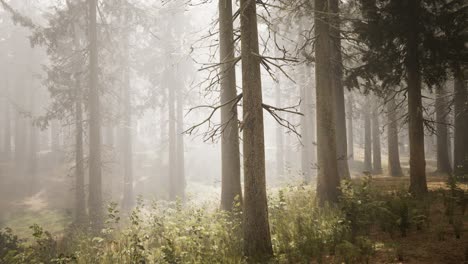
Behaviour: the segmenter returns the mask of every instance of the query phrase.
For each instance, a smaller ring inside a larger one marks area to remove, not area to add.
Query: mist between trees
[[[29,213],[51,212],[58,217],[57,234],[69,229],[85,230],[98,238],[120,211],[138,224],[143,202],[153,200],[165,204],[167,210],[206,204],[239,220],[239,226],[232,227],[239,237],[238,256],[214,262],[264,262],[282,254],[277,242],[280,219],[272,214],[271,203],[282,205],[281,190],[278,202],[271,195],[288,186],[305,187],[310,198],[306,203],[309,209],[346,213],[347,183],[361,181],[370,175],[384,179],[395,177],[406,183],[404,189],[412,199],[423,200],[433,192],[428,186],[428,176],[435,175],[456,185],[467,180],[468,152],[467,30],[467,8],[463,1],[301,0],[252,1],[126,0],[62,0],[56,1],[36,0],[16,1],[0,0],[0,228],[25,219]],[[167,263],[185,262],[162,249]],[[147,263],[152,258],[132,256],[126,263]],[[357,228],[351,224],[350,243],[357,246]],[[173,221],[188,212],[177,211],[179,216],[168,213]],[[316,213],[321,221],[331,221],[326,214]],[[328,254],[341,253],[339,242]],[[37,225],[34,234],[46,234]]]

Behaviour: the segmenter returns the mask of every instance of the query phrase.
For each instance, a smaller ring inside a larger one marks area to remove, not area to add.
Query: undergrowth
[[[54,236],[37,225],[30,226],[32,238],[27,240],[18,238],[11,229],[7,228],[0,231],[0,263],[14,264],[19,263],[166,263],[170,264],[185,263],[245,263],[242,253],[242,214],[239,201],[232,212],[217,210],[215,204],[195,205],[188,203],[146,202],[139,198],[136,208],[130,213],[120,213],[116,203],[108,204],[106,226],[96,235],[84,228],[70,227],[59,236]],[[430,225],[429,213],[434,200],[442,197],[447,220],[453,225],[457,239],[464,233],[459,219],[465,215],[466,207],[466,194],[453,183],[449,183],[449,190],[437,192],[421,200],[417,200],[403,190],[384,191],[375,189],[369,177],[359,183],[342,182],[341,189],[342,194],[338,204],[318,207],[315,198],[314,191],[308,186],[285,187],[269,197],[269,207],[271,234],[275,256],[271,263],[369,263],[376,250],[376,243],[371,238],[371,233],[377,230],[386,233],[391,237],[405,237],[410,232],[424,232]],[[397,244],[394,244],[395,259],[403,259]]]

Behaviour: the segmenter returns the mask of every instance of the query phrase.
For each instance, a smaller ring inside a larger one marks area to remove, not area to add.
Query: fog
[[[270,239],[267,203],[286,188],[312,190],[317,196],[317,206],[341,202],[344,194],[342,182],[359,182],[368,178],[393,179],[415,197],[433,190],[430,182],[442,182],[457,175],[466,180],[467,141],[466,43],[463,19],[429,20],[430,14],[456,16],[433,3],[423,7],[419,19],[397,13],[398,8],[382,1],[330,1],[330,7],[322,1],[258,1],[257,5],[239,1],[173,0],[154,1],[144,0],[32,0],[16,1],[0,0],[0,228],[12,227],[23,235],[32,223],[40,223],[58,234],[71,225],[101,228],[105,222],[108,205],[114,205],[127,216],[139,203],[171,203],[231,211],[239,200],[244,214],[244,256],[277,254],[277,245],[258,246]]]

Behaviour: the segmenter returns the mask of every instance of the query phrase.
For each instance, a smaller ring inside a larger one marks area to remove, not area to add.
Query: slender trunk
[[[261,60],[258,56],[259,50],[257,20],[256,1],[248,0],[241,0],[240,4],[242,72],[243,102],[243,147],[244,169],[244,209],[243,213],[244,221],[244,253],[250,261],[262,260],[271,258],[273,254],[271,240],[268,217],[268,213],[265,172],[265,156],[262,90],[260,64]]]
[[[310,134],[310,122],[312,121],[310,117],[310,100],[311,102],[310,93],[310,87],[307,87],[307,83],[305,79],[305,75],[307,74],[305,66],[300,68],[303,69],[299,74],[301,75],[299,79],[299,87],[301,94],[302,101],[301,104],[301,113],[304,114],[300,117],[301,127],[301,164],[301,168],[303,175],[305,183],[310,183],[312,179],[312,159],[311,155],[312,147],[312,140]]]
[[[447,101],[447,94],[446,89],[443,85],[436,90],[436,103],[435,101],[436,119],[437,124],[436,126],[437,134],[436,132],[437,142],[437,172],[444,174],[452,174],[451,166],[449,158],[449,146],[448,148],[449,139],[447,117],[449,114],[449,107]]]
[[[394,177],[403,176],[403,174],[400,163],[399,149],[398,138],[398,129],[397,112],[395,100],[393,97],[387,102],[387,110],[388,126],[387,130],[388,150],[388,165],[389,175]]]
[[[182,200],[185,199],[185,188],[186,184],[185,175],[184,137],[183,133],[184,129],[183,124],[183,110],[184,94],[183,83],[178,81],[177,82],[177,105],[176,114],[177,122],[176,120],[177,132],[176,144],[177,176],[177,196],[181,198]]]
[[[221,209],[230,211],[237,196],[240,202],[242,198],[240,171],[240,159],[239,140],[238,123],[237,102],[232,102],[221,108],[221,123],[226,125],[222,133],[221,142],[222,177],[221,196]],[[235,57],[235,51],[233,33],[232,0],[220,0],[219,3],[220,59],[221,65],[221,104],[225,104],[233,100],[237,96],[235,67],[234,61]]]
[[[32,87],[33,83],[31,79],[30,88],[30,92],[29,104],[30,110],[32,117],[30,120],[29,129],[29,142],[28,173],[30,178],[28,182],[29,182],[30,187],[29,187],[31,195],[35,193],[38,189],[37,174],[37,158],[38,132],[38,128],[34,125],[33,121],[33,117],[34,117],[36,113],[35,94],[35,89]]]
[[[373,156],[373,173],[376,174],[382,174],[381,151],[380,129],[379,114],[379,108],[377,100],[377,98],[375,98],[376,102],[373,108],[372,117],[372,140],[373,152],[372,150]]]
[[[350,160],[354,160],[354,145],[353,116],[353,109],[354,101],[353,94],[349,93],[347,105],[347,115],[348,119],[347,132],[347,141],[348,145],[347,149],[348,155]]]
[[[5,105],[4,119],[5,117],[4,124],[4,132],[3,136],[5,137],[3,138],[4,144],[4,156],[7,161],[11,158],[11,147],[12,149],[11,142],[11,126],[10,107],[10,103],[8,99],[5,99]],[[8,93],[8,82],[7,84],[7,95]]]
[[[316,85],[317,147],[318,165],[317,188],[317,194],[320,205],[329,202],[337,202],[339,194],[339,186],[340,178],[338,169],[336,133],[336,107],[335,90],[332,81],[332,67],[330,59],[331,55],[331,44],[328,13],[327,5],[327,0],[315,0],[315,34],[316,38],[315,47],[315,54],[316,64],[315,71]]]
[[[176,127],[175,104],[175,88],[170,86],[168,88],[168,122],[169,144],[169,200],[174,201],[176,200],[178,195],[177,188],[178,188],[177,183],[177,156]]]
[[[371,106],[370,105],[369,101],[367,101],[363,110],[364,122],[364,169],[365,171],[370,173],[372,170],[372,143],[371,118],[371,114],[369,110]],[[366,98],[366,100],[370,100],[368,99]]]
[[[454,171],[456,175],[465,175],[468,171],[468,141],[467,137],[468,129],[468,93],[462,71],[460,70],[455,71],[454,92],[455,116],[454,151]]]
[[[123,116],[124,120],[123,125],[123,155],[124,177],[124,182],[122,206],[123,210],[130,210],[134,205],[135,201],[133,187],[133,158],[132,125],[131,93],[130,80],[130,46],[128,33],[125,33],[124,40],[123,39],[124,46],[123,48],[124,52],[123,63],[125,67],[123,74],[123,97],[122,95],[123,103]]]
[[[86,217],[85,190],[84,169],[84,162],[83,139],[83,118],[82,101],[82,97],[81,84],[77,78],[76,83],[75,119],[75,167],[76,165],[75,172],[75,223],[79,225],[85,223]]]
[[[341,43],[340,29],[339,6],[339,0],[328,0],[330,16],[330,24],[329,29],[331,49],[330,47],[331,73],[331,85],[335,92],[336,127],[336,144],[337,148],[338,170],[341,179],[350,179],[350,175],[348,161],[346,125],[345,102],[344,89],[342,81],[343,73]]]
[[[101,160],[101,124],[100,109],[99,94],[98,71],[98,58],[97,35],[97,5],[96,0],[88,0],[89,10],[89,84],[89,168],[89,213],[91,224],[95,230],[99,230],[103,223],[102,181]]]
[[[421,89],[421,76],[419,60],[419,52],[418,48],[419,44],[418,33],[419,13],[421,8],[420,0],[408,1],[409,5],[407,11],[411,16],[414,22],[408,25],[407,44],[407,48],[405,61],[407,70],[408,99],[409,132],[410,154],[410,192],[415,195],[419,195],[427,193],[427,186],[425,168],[426,164],[425,160],[424,141],[424,128]]]
[[[282,126],[278,125],[276,127],[276,167],[277,175],[279,176],[283,176],[284,174],[285,161],[284,160],[284,134]],[[281,104],[281,96],[282,98],[281,90],[280,81],[278,81],[275,86],[275,102],[276,106],[280,106]]]

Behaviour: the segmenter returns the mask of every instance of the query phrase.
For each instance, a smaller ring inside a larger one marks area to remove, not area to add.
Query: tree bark
[[[448,100],[447,99],[448,95],[444,86],[437,88],[436,93],[435,109],[436,111],[436,123],[437,151],[437,172],[443,174],[451,174],[452,171],[449,156],[449,146],[448,148],[449,139],[447,119],[449,112]]]
[[[241,0],[240,4],[242,72],[243,102],[243,147],[244,169],[244,210],[243,214],[244,220],[244,253],[248,260],[252,262],[271,258],[273,254],[269,227],[265,173],[265,156],[262,90],[259,51],[257,22],[256,1],[248,0]]]
[[[421,72],[419,60],[419,54],[418,45],[419,47],[418,31],[419,15],[421,7],[420,0],[408,1],[408,14],[414,22],[408,25],[406,56],[405,61],[407,73],[408,97],[409,136],[410,152],[410,192],[418,196],[427,193],[427,186],[425,168],[426,164],[425,160],[424,141],[424,127],[421,88]]]
[[[343,73],[341,43],[340,29],[339,6],[339,0],[328,0],[330,16],[330,26],[329,28],[331,44],[331,58],[330,56],[332,73],[331,84],[335,92],[336,123],[336,138],[338,165],[338,172],[341,179],[350,179],[350,175],[348,162],[347,139],[347,132],[344,89],[342,81]]]
[[[387,130],[388,150],[388,165],[389,175],[395,177],[404,176],[401,168],[399,150],[398,130],[397,109],[394,97],[392,97],[387,103],[387,110],[388,126]]]
[[[373,152],[372,150],[373,156],[373,173],[376,174],[382,174],[381,150],[380,130],[379,114],[379,108],[377,98],[375,98],[375,103],[373,108],[372,117],[372,140]]]
[[[371,118],[371,114],[369,110],[371,106],[368,100],[366,97],[366,101],[364,109],[362,109],[364,118],[364,170],[369,173],[372,172],[372,135]]]
[[[11,151],[12,147],[11,142],[11,118],[10,113],[11,111],[10,106],[11,108],[8,98],[6,98],[5,100],[4,98],[5,106],[4,119],[5,117],[4,124],[4,135],[3,133],[4,139],[3,137],[4,144],[3,142],[4,148],[4,156],[5,160],[10,160],[11,156]],[[9,84],[7,80],[6,85],[6,93],[8,96],[9,92]]]
[[[302,114],[304,114],[300,117],[301,127],[301,168],[305,183],[310,183],[312,179],[312,152],[311,123],[313,121],[311,117],[311,95],[312,89],[309,87],[307,87],[306,77],[307,71],[305,66],[300,66],[302,70],[300,74],[299,82],[302,100],[300,108]]]
[[[333,69],[330,58],[332,56],[331,47],[331,42],[329,25],[328,4],[326,0],[314,0],[315,6],[315,34],[316,38],[315,53],[316,64],[315,71],[316,84],[317,146],[318,167],[317,188],[317,195],[320,205],[329,202],[335,202],[338,200],[340,179],[338,169],[336,127],[336,105],[335,90],[332,81],[333,76],[332,71]]]
[[[346,113],[348,121],[347,130],[347,140],[348,146],[347,148],[348,156],[350,160],[354,160],[354,140],[353,113],[353,109],[354,101],[353,94],[349,93],[348,97],[347,108],[347,113]]]
[[[468,141],[467,137],[468,131],[468,93],[463,74],[462,70],[456,70],[454,76],[455,74],[454,87],[454,105],[455,115],[454,150],[454,171],[456,175],[462,175],[468,172]]]
[[[175,93],[175,88],[168,85],[168,124],[169,148],[169,200],[174,201],[177,199],[178,195],[177,185],[178,183],[177,176],[178,178],[177,171],[177,147],[176,136],[177,138],[176,132]]]
[[[99,230],[103,223],[102,181],[101,160],[101,124],[100,109],[99,94],[98,71],[98,58],[97,35],[97,5],[96,0],[88,0],[89,10],[89,84],[89,168],[89,215],[92,226],[95,230]]]
[[[222,177],[221,196],[221,209],[230,211],[236,198],[242,201],[242,197],[240,173],[240,158],[237,105],[235,101],[221,108],[221,123],[226,125],[222,133],[221,142]],[[221,65],[221,104],[224,104],[234,99],[237,95],[235,67],[234,61],[235,57],[235,51],[233,33],[232,0],[219,0],[220,61]]]

